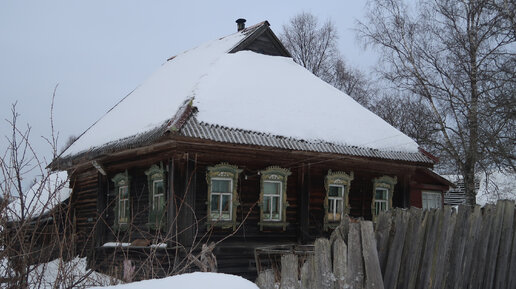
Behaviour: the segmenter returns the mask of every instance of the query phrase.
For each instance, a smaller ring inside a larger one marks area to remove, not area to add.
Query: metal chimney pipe
[[[237,31],[241,31],[241,30],[245,29],[245,25],[246,19],[240,18],[236,20],[237,26]]]

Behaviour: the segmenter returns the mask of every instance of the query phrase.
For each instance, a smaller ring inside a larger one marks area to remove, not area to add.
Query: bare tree
[[[420,0],[415,7],[408,7],[403,0],[382,0],[370,2],[367,23],[359,23],[359,32],[366,42],[380,48],[385,62],[389,64],[383,72],[383,76],[401,88],[424,100],[430,109],[436,126],[440,133],[439,141],[435,144],[436,148],[444,152],[454,163],[464,180],[468,204],[475,204],[475,174],[485,159],[489,160],[487,165],[496,164],[510,167],[514,170],[515,159],[516,121],[514,112],[515,102],[515,40],[512,23],[492,7],[493,0],[458,1],[436,0]]]
[[[338,37],[335,25],[329,20],[325,22],[322,26],[319,26],[318,20],[314,15],[304,12],[290,19],[289,25],[284,25],[282,34],[280,37],[282,41],[291,54],[295,62],[301,65],[317,76],[326,81],[331,80],[333,67],[335,63],[335,59],[338,55],[337,43]]]
[[[378,92],[376,88],[371,81],[363,72],[356,68],[349,66],[340,56],[334,60],[334,64],[331,76],[328,82],[338,89],[351,96],[352,98],[365,107],[371,109],[373,104],[377,101],[376,96]]]
[[[318,77],[354,98],[357,102],[369,108],[374,90],[369,79],[359,69],[349,66],[341,56],[338,50],[338,34],[337,29],[331,20],[328,20],[320,26],[317,17],[309,13],[303,12],[291,18],[289,24],[283,26],[283,32],[280,36],[282,42],[290,52],[295,62],[301,65]]]

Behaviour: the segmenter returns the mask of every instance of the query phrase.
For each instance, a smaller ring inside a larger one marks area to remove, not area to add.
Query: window
[[[211,188],[211,199],[210,214],[211,220],[215,220],[230,221],[232,216],[231,217],[232,191],[232,187],[233,187],[231,179],[212,179]]]
[[[269,181],[264,181],[263,195],[263,221],[281,221],[281,205],[282,201],[281,188],[281,182]]]
[[[166,229],[166,201],[165,170],[162,163],[158,165],[153,165],[144,173],[147,175],[149,192],[148,218],[147,227],[155,230],[162,229]]]
[[[441,192],[437,191],[423,191],[422,194],[422,208],[425,209],[437,209],[442,207],[442,199]]]
[[[130,179],[127,170],[125,172],[117,174],[112,180],[115,186],[115,190],[116,200],[114,212],[115,212],[114,229],[119,230],[125,230],[129,226],[131,219],[130,185]]]
[[[343,215],[349,214],[349,202],[348,197],[350,184],[353,179],[353,171],[349,175],[344,172],[333,172],[329,170],[325,180],[326,197],[324,203],[325,211],[324,226],[324,230],[333,229],[339,225]]]
[[[209,226],[216,226],[224,228],[236,228],[236,211],[239,204],[238,200],[237,187],[239,173],[243,171],[235,166],[225,163],[221,163],[207,169],[207,177],[208,189],[207,206],[208,210],[207,215],[207,222]]]
[[[376,218],[381,212],[389,210],[392,208],[392,200],[394,193],[394,188],[397,182],[397,177],[382,176],[378,178],[373,179],[373,196],[371,206],[372,217],[373,221],[376,221]]]
[[[260,172],[261,177],[260,190],[260,220],[259,225],[261,231],[265,227],[281,227],[284,231],[287,225],[286,218],[286,208],[289,206],[286,200],[287,178],[291,173],[289,170],[283,168],[272,166]]]
[[[375,192],[375,197],[374,202],[375,206],[375,210],[374,214],[377,215],[381,212],[386,211],[387,211],[389,207],[388,204],[389,199],[388,194],[389,196],[389,190],[385,188],[377,188]]]
[[[332,222],[339,221],[341,220],[341,216],[343,213],[343,194],[344,186],[331,185],[329,186],[328,197],[328,209],[327,211],[328,221]]]
[[[119,202],[118,211],[118,216],[119,216],[118,220],[119,224],[127,224],[129,221],[129,193],[128,186],[120,186],[118,190],[119,194],[118,195],[118,204]]]

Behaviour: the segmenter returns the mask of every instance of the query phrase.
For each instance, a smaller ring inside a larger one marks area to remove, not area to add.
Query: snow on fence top
[[[198,109],[197,120],[204,123],[229,127],[312,141],[325,141],[337,144],[370,148],[386,151],[417,152],[419,147],[414,141],[356,102],[349,96],[321,80],[289,58],[276,56],[269,56],[248,51],[227,53],[252,33],[247,29],[187,51],[171,59],[141,85],[121,101],[86,131],[61,156],[68,157],[100,147],[108,143],[148,132],[167,123],[187,99],[193,99],[193,106]]]

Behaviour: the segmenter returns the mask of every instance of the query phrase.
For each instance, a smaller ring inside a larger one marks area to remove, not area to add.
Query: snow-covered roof
[[[342,146],[368,148],[386,152],[396,152],[419,154],[417,145],[413,140],[355,101],[349,96],[318,78],[288,57],[270,56],[249,51],[230,52],[254,33],[260,25],[269,25],[265,22],[259,25],[205,44],[173,57],[163,65],[141,85],[123,99],[77,139],[60,157],[65,158],[92,151],[113,143],[133,139],[151,133],[162,133],[161,127],[170,129],[170,123],[179,110],[186,103],[194,107],[196,121],[203,124],[257,132],[312,142],[324,142]]]
[[[23,203],[25,218],[32,219],[47,213],[59,204],[68,199],[71,193],[71,189],[68,182],[68,176],[66,171],[59,172],[54,172],[37,181],[25,192],[23,202],[21,201],[19,196],[10,196],[11,199],[7,207],[6,213],[9,220],[19,220],[22,216],[22,203]]]

